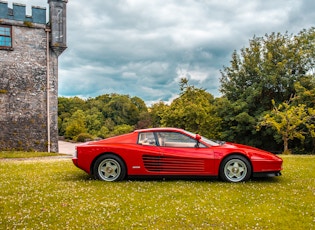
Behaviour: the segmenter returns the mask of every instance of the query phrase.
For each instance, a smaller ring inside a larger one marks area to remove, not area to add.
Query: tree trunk
[[[283,154],[290,154],[290,152],[288,148],[288,140],[289,140],[287,136],[284,136],[283,139],[284,145],[284,149]]]

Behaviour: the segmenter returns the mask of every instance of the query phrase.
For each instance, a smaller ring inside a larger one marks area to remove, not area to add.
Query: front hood
[[[277,160],[281,159],[281,158],[270,152],[260,149],[250,146],[240,144],[232,143],[226,143],[221,147],[230,149],[234,151],[238,151],[242,152],[246,154],[251,158],[254,157],[254,158],[258,157],[258,158],[262,157],[263,158],[267,157],[269,159]]]
[[[228,142],[223,145],[223,146],[227,148],[242,149],[250,151],[257,151],[269,153],[270,152],[268,152],[264,150],[259,149],[254,147],[241,144],[231,143]]]

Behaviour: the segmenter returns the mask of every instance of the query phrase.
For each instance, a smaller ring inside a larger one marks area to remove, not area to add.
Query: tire
[[[118,157],[114,155],[110,154],[106,155],[104,155],[98,158],[95,163],[94,166],[93,171],[96,179],[97,179],[110,182],[123,180],[125,178],[126,174],[126,167],[123,161]]]
[[[250,163],[245,157],[237,155],[232,155],[230,156],[229,156],[223,160],[220,166],[220,172],[219,174],[221,178],[225,181],[230,182],[240,182],[247,181],[251,178],[252,168]]]

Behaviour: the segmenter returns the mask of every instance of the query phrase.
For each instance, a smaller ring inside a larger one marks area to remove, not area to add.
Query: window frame
[[[188,149],[197,148],[207,148],[207,146],[197,141],[197,140],[190,136],[185,134],[185,133],[169,131],[159,131],[155,133],[159,138],[158,138],[158,142],[160,147],[179,148],[184,148]],[[176,137],[176,136],[181,138],[171,140],[173,139],[170,138]],[[163,140],[162,139],[163,144],[161,144],[161,137]]]
[[[9,35],[8,35],[4,33],[2,35],[0,32],[0,37],[7,38],[11,39],[10,40],[10,45],[6,45],[6,43],[5,41],[3,45],[0,44],[0,49],[4,49],[9,50],[7,49],[11,50],[13,47],[13,43],[12,30],[12,26],[8,25],[0,25],[0,28],[8,28],[9,30]]]
[[[154,133],[155,132],[140,132],[138,136],[138,141],[136,142],[140,145],[147,146],[157,146],[156,137]]]

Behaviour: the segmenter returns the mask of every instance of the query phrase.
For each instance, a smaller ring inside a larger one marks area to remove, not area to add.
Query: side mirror
[[[201,140],[201,136],[198,134],[197,133],[195,139],[199,142]]]

